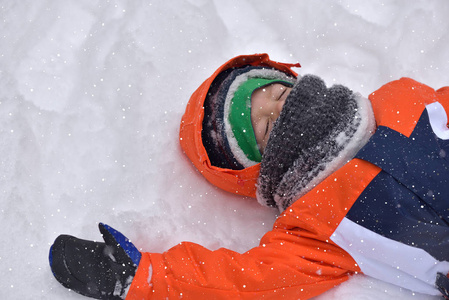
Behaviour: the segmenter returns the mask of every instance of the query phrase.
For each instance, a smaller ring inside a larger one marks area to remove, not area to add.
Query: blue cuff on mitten
[[[100,222],[100,226],[103,226],[113,237],[120,246],[130,258],[136,266],[138,266],[141,258],[141,254],[139,250],[135,247],[133,243],[121,233],[113,228],[105,224],[101,223]]]

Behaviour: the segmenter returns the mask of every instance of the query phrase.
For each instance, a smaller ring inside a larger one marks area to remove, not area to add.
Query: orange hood
[[[203,105],[208,91],[215,78],[222,72],[230,68],[237,67],[242,67],[246,65],[259,66],[265,66],[274,68],[297,77],[297,74],[290,68],[295,67],[300,67],[299,63],[293,64],[281,63],[270,60],[268,54],[256,54],[252,55],[243,55],[235,57],[224,64],[220,67],[207,79],[200,86],[192,95],[187,105],[186,110],[182,118],[180,128],[180,143],[183,150],[195,166],[206,179],[214,185],[222,189],[236,194],[253,197],[255,198],[257,177],[258,179],[260,164],[240,170],[235,170],[222,168],[211,165],[209,157],[203,144],[201,134],[204,115],[204,109]]]

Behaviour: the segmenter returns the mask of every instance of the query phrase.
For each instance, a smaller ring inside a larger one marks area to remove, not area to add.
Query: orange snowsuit
[[[449,272],[449,263],[434,258],[425,251],[393,240],[360,226],[357,221],[346,217],[354,204],[364,195],[365,191],[385,171],[376,164],[360,158],[354,158],[281,213],[271,230],[262,237],[260,245],[242,254],[226,249],[211,251],[197,244],[184,242],[163,253],[142,253],[141,260],[126,299],[309,299],[347,280],[353,274],[362,273],[388,280],[389,276],[398,285],[421,292],[438,295],[438,291],[433,288],[433,272]],[[219,168],[211,165],[201,139],[202,122],[204,115],[202,106],[209,87],[215,77],[225,69],[246,64],[270,66],[296,76],[291,67],[300,65],[283,64],[271,61],[266,54],[235,57],[222,66],[194,92],[188,104],[181,123],[180,140],[183,149],[201,173],[213,184],[233,193],[254,197],[259,165],[239,171]],[[407,77],[387,84],[370,95],[377,125],[399,133],[406,138],[410,137],[427,105],[437,102],[449,113],[449,87],[436,91]],[[416,268],[407,267],[407,261],[402,262],[399,257],[405,252],[410,251],[411,256],[421,255],[426,263],[416,267],[426,275],[415,274]],[[365,247],[364,242],[371,248],[370,242],[380,246],[381,253]]]

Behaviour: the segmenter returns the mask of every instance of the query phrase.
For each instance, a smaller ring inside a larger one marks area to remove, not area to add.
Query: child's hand
[[[141,257],[140,253],[137,249],[124,235],[107,225],[100,223],[99,228],[103,236],[105,243],[84,240],[68,235],[60,235],[55,241],[50,250],[50,254],[49,258],[52,271],[56,279],[64,286],[86,296],[98,299],[124,299],[129,286],[131,284]]]

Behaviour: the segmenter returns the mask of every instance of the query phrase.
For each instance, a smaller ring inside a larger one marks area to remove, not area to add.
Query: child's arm
[[[276,227],[262,238],[260,246],[242,254],[226,249],[211,251],[193,243],[182,243],[161,254],[151,253],[140,253],[129,240],[120,233],[107,225],[100,224],[100,230],[103,235],[104,243],[83,240],[65,235],[58,236],[50,251],[50,265],[56,279],[64,286],[86,296],[99,299],[126,299],[264,299],[307,299],[320,294],[348,279],[349,275],[360,270],[352,258],[343,250],[331,242],[317,238],[316,234],[297,228],[278,227],[278,222]]]
[[[210,251],[199,245],[191,243],[182,243],[161,254],[149,253],[142,253],[142,259],[126,299],[211,299],[307,299],[316,296],[348,279],[349,275],[360,270],[350,256],[340,248],[329,242],[319,240],[315,238],[314,234],[299,229],[287,230],[275,229],[264,236],[259,247],[254,248],[247,252],[242,254],[225,249]]]

